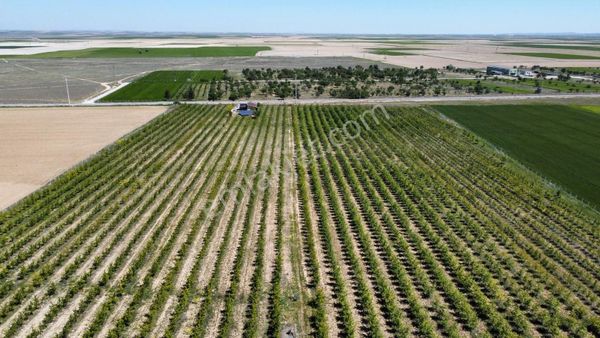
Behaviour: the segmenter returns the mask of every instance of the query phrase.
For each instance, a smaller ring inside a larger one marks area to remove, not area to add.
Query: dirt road
[[[276,99],[268,100],[259,100],[260,103],[266,105],[304,105],[343,104],[364,104],[368,105],[375,104],[416,103],[442,103],[455,102],[459,103],[468,102],[499,102],[547,100],[552,100],[556,101],[577,99],[586,100],[596,100],[600,99],[600,94],[549,94],[545,95],[505,95],[473,96],[404,97],[389,97],[361,99],[301,99],[297,100],[293,99],[280,100]],[[88,103],[67,105],[65,104],[0,104],[0,108],[19,108],[28,107],[32,108],[53,107],[121,107],[144,106],[169,106],[175,103],[171,101],[156,102]],[[197,101],[181,102],[181,104],[200,105],[229,105],[234,103],[231,101],[220,100],[222,101]]]

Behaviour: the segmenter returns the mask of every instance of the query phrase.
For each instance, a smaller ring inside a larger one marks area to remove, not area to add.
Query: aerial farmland
[[[170,7],[107,1],[99,8],[94,1],[76,4],[7,3],[0,13],[0,337],[547,337],[600,337],[600,39],[596,3],[548,3],[541,7],[520,3],[510,19],[494,14],[511,5],[453,3],[451,9],[433,0],[422,3],[345,3],[344,7],[322,3],[274,4],[232,2],[203,4],[180,0]]]
[[[263,106],[257,119],[232,118],[223,105],[175,107],[1,214],[3,252],[1,326],[5,335],[119,335],[264,336],[291,329],[299,335],[432,336],[461,336],[469,332],[496,336],[547,335],[594,335],[598,333],[597,213],[570,198],[558,196],[544,181],[484,143],[477,136],[445,120],[439,112],[415,107],[368,110],[351,106]],[[347,132],[331,138],[331,134],[345,128]]]

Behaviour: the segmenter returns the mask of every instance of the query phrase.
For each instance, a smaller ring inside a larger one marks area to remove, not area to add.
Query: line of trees
[[[398,84],[404,83],[409,79],[423,79],[427,78],[432,80],[437,79],[439,72],[435,69],[424,69],[423,67],[411,69],[412,68],[381,68],[377,65],[372,65],[365,67],[359,65],[355,67],[332,67],[318,68],[274,69],[268,68],[264,69],[244,69],[242,72],[246,80],[251,81],[264,80],[262,81],[275,80],[313,80],[324,86],[336,85],[338,86],[348,81],[353,80],[360,82],[365,82],[370,80],[381,82],[390,82]]]

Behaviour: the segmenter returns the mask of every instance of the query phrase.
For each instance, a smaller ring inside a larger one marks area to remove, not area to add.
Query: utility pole
[[[65,81],[66,89],[67,94],[68,104],[71,105],[70,93],[69,88],[68,79],[69,78],[65,77]]]

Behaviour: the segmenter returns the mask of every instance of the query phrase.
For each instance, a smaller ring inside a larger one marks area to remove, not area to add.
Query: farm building
[[[500,75],[509,76],[511,72],[512,69],[503,67],[495,66],[488,66],[487,69],[487,75]]]
[[[253,110],[247,109],[248,110],[243,110],[239,111],[238,115],[245,117],[251,117],[255,115],[255,112]]]
[[[246,117],[255,117],[258,109],[258,104],[253,102],[249,102],[251,103],[240,103],[235,106],[232,110],[232,114],[241,116]]]
[[[525,77],[534,77],[537,75],[534,71],[526,69],[510,68],[498,66],[488,66],[486,71],[487,75],[496,76],[507,76],[516,77],[520,76]]]

